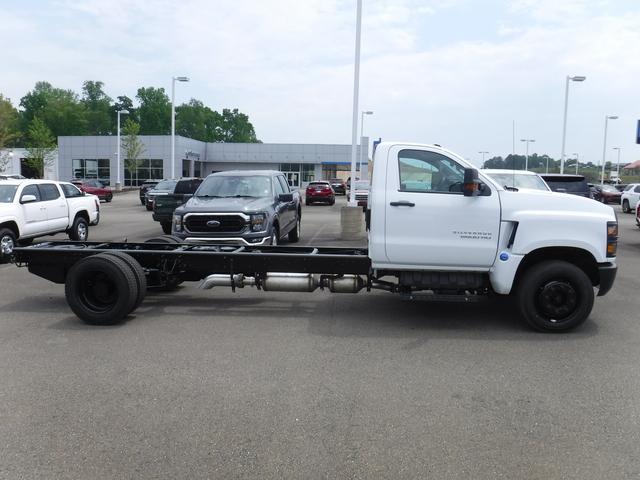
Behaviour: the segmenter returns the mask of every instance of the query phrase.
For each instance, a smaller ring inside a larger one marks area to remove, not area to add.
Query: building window
[[[315,168],[314,164],[285,163],[279,165],[279,170],[287,174],[293,174],[287,176],[290,186],[299,186],[299,178],[303,182],[309,182],[314,181],[315,177]],[[294,176],[297,180],[291,180]]]
[[[315,166],[312,164],[302,164],[302,181],[305,182],[309,182],[314,181],[315,177]]]
[[[73,178],[80,179],[97,179],[105,185],[110,185],[110,163],[109,159],[72,159]]]
[[[137,163],[136,169],[132,172],[128,169],[126,159],[124,163],[124,170],[125,186],[138,186],[148,179],[164,179],[163,168],[163,159],[140,159]]]

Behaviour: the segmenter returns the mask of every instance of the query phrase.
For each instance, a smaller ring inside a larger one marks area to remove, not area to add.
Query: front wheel
[[[105,199],[106,202],[109,203],[112,201],[113,196],[112,194],[108,194]]]
[[[630,213],[631,211],[630,205],[628,201],[629,200],[624,200],[622,204],[622,209],[624,213]]]
[[[587,319],[592,309],[594,301],[594,295],[592,283],[583,270],[568,262],[555,260],[543,262],[533,266],[524,273],[517,290],[517,302],[519,310],[529,325],[540,331],[549,332],[561,332],[577,327]]]
[[[298,242],[300,238],[301,228],[301,219],[299,213],[296,221],[296,225],[293,230],[290,231],[288,235],[288,240],[290,243],[294,243]]]
[[[172,223],[170,222],[161,222],[161,226],[164,233],[167,234],[171,234],[172,230]]]
[[[0,257],[3,255],[11,255],[16,244],[16,237],[14,233],[11,229],[7,228],[2,228],[0,231]]]
[[[88,237],[88,231],[89,229],[87,221],[81,216],[76,217],[70,230],[68,235],[71,240],[76,241],[87,241]]]

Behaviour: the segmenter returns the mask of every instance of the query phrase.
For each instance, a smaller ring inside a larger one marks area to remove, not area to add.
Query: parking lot
[[[597,299],[591,318],[575,332],[557,335],[536,333],[522,323],[507,298],[474,304],[411,303],[382,292],[344,296],[326,293],[265,293],[254,289],[202,291],[190,283],[175,292],[149,294],[140,308],[123,324],[113,327],[87,327],[71,313],[64,298],[64,286],[52,284],[12,265],[0,265],[0,478],[377,478],[636,478],[640,477],[640,232],[633,219],[616,208],[620,222],[619,269],[615,287],[607,296]],[[138,200],[137,192],[129,192],[102,206],[101,223],[90,230],[90,241],[142,241],[163,232]],[[365,241],[345,243],[339,240],[341,196],[334,206],[304,206],[301,244],[365,246]]]

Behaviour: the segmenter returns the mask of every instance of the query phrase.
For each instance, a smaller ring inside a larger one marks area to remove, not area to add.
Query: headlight
[[[258,232],[266,230],[266,214],[261,213],[259,214],[254,214],[250,215],[250,219],[251,229],[252,232]]]
[[[182,229],[182,215],[178,214],[174,214],[173,216],[173,220],[174,228],[176,231],[181,231]]]

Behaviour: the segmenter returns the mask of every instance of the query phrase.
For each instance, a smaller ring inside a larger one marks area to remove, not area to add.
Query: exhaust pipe
[[[213,274],[206,277],[200,285],[199,289],[211,289],[215,287],[232,287],[243,288],[247,286],[260,286],[264,291],[295,292],[312,292],[318,288],[326,288],[335,293],[356,293],[366,287],[366,278],[359,275],[349,275],[331,276],[314,274],[273,272],[265,274],[258,279],[254,277],[247,277],[242,274],[236,274],[232,276],[225,274]]]
[[[236,274],[232,276],[225,274],[213,274],[206,277],[199,286],[200,289],[211,289],[214,287],[233,287],[242,288],[246,286],[250,286],[255,285],[255,279],[252,277],[246,277],[241,274]]]

